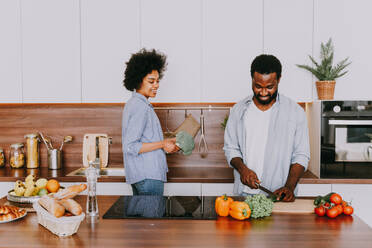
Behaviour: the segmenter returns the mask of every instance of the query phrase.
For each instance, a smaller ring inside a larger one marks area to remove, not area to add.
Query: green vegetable
[[[327,202],[330,203],[331,203],[330,200],[331,195],[335,193],[334,192],[330,192],[330,193],[324,196],[319,196],[321,195],[317,196],[317,197],[314,201],[314,205],[318,206]]]
[[[182,150],[183,154],[188,156],[189,155],[191,154],[195,146],[193,137],[188,133],[185,131],[181,131],[176,134],[176,145]]]
[[[272,200],[267,198],[264,194],[259,194],[251,196],[247,196],[245,201],[249,206],[251,209],[251,217],[254,218],[259,218],[269,216],[271,215],[274,204]]]

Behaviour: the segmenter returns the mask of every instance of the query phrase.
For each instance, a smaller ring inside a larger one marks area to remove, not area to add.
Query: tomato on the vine
[[[344,207],[343,212],[345,215],[351,215],[353,212],[353,207],[348,205],[349,206]]]
[[[344,209],[341,204],[334,206],[338,211],[338,215],[342,214],[344,210]]]
[[[338,216],[338,209],[335,207],[333,207],[329,209],[326,211],[327,216],[331,218],[334,218]]]
[[[319,206],[319,207],[314,208],[314,212],[319,216],[324,216],[326,214],[326,210],[323,206]]]
[[[330,206],[330,205],[327,201],[326,204],[325,202],[323,206],[326,208],[329,208]]]
[[[339,194],[335,193],[333,194],[332,194],[330,198],[330,202],[335,203],[333,204],[337,205],[342,203],[342,198]]]

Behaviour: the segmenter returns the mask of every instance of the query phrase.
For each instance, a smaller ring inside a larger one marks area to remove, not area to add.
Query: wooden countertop
[[[233,169],[226,167],[169,167],[168,178],[168,182],[175,183],[234,183],[233,174]],[[24,168],[18,169],[13,169],[8,166],[4,168],[0,168],[0,182],[13,182],[17,180],[23,180],[28,174],[33,173],[38,177],[51,178],[55,178],[62,182],[79,182],[86,181],[85,177],[79,176],[66,176],[71,172],[79,168],[80,167],[66,167],[59,170],[50,170],[46,167],[42,167],[38,169],[28,169]],[[372,184],[372,179],[319,179],[309,171],[306,171],[304,175],[299,182],[301,184]],[[97,180],[100,182],[125,182],[125,177],[121,176],[114,177],[112,176],[102,176]]]
[[[35,213],[30,213],[24,218],[13,222],[0,224],[0,247],[103,247],[244,247],[317,247],[337,248],[348,247],[370,247],[372,240],[372,230],[356,216],[339,216],[334,219],[319,217],[313,214],[274,214],[270,217],[258,220],[250,220],[240,221],[234,220],[229,217],[222,217],[217,220],[158,220],[150,219],[146,220],[140,219],[99,219],[99,223],[93,225],[88,223],[84,220],[81,224],[77,233],[69,237],[61,238],[53,234],[39,224]],[[101,217],[116,200],[119,196],[99,196],[98,202]],[[85,196],[78,196],[74,198],[85,207]],[[0,205],[5,203],[7,199],[1,198]]]

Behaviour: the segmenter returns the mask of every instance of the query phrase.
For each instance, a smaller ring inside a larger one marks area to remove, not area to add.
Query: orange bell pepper
[[[224,195],[217,198],[216,197],[215,205],[215,209],[216,213],[220,216],[228,216],[230,208],[230,204],[234,201],[233,200],[231,197],[227,197],[225,193]]]
[[[236,201],[235,201],[230,204],[230,209],[229,213],[232,218],[239,220],[243,220],[249,218],[251,214],[251,210],[248,204],[244,202]]]

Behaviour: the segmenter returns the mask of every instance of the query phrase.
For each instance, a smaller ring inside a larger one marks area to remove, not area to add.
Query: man
[[[278,93],[278,87],[281,77],[282,65],[275,56],[263,54],[255,58],[251,65],[252,88],[253,94],[239,102],[232,108],[225,130],[224,151],[228,162],[234,169],[234,194],[247,195],[261,193],[258,189],[258,183],[272,191],[278,198],[283,197],[283,201],[294,201],[296,185],[306,169],[310,158],[307,122],[304,110],[294,101]]]

